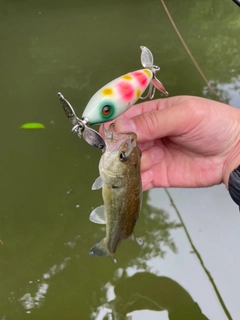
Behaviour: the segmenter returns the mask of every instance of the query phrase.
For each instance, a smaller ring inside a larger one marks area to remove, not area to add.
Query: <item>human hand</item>
[[[197,97],[187,96],[177,96],[174,97],[150,101],[133,106],[125,113],[115,121],[115,131],[133,131],[137,133],[139,146],[142,151],[142,157],[141,164],[143,188],[145,190],[155,187],[206,187],[224,182],[227,187],[230,172],[240,164],[240,110],[218,102]]]

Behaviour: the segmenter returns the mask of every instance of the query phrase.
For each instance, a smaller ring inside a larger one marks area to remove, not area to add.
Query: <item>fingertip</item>
[[[153,176],[153,172],[150,168],[149,170],[147,170],[141,173],[143,174],[141,174],[143,189],[144,187],[145,186],[152,182],[154,175]]]
[[[134,120],[127,118],[119,118],[115,120],[115,130],[119,132],[135,132],[136,130],[136,126]]]
[[[145,185],[144,184],[142,188],[143,192],[146,191],[147,191],[153,188],[153,187],[152,183],[149,183]]]

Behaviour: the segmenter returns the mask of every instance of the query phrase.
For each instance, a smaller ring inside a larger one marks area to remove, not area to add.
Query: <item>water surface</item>
[[[197,62],[221,98],[215,97],[202,79],[178,38],[167,16],[160,1],[96,1],[69,0],[55,1],[2,1],[0,13],[0,61],[1,167],[0,171],[1,185],[0,236],[4,244],[0,246],[0,320],[21,319],[123,319],[130,314],[133,319],[196,319],[238,319],[240,314],[230,295],[239,296],[238,288],[232,292],[228,285],[221,286],[221,280],[216,275],[225,306],[221,303],[204,269],[195,254],[177,213],[164,189],[144,194],[143,208],[136,229],[136,234],[145,237],[145,245],[141,249],[132,242],[123,242],[116,253],[118,263],[114,265],[110,259],[96,259],[88,255],[89,248],[104,236],[104,227],[92,224],[88,218],[92,208],[102,204],[101,191],[91,191],[91,185],[98,175],[98,166],[100,151],[91,147],[70,133],[71,125],[65,117],[57,97],[58,90],[70,101],[79,116],[90,98],[99,88],[120,75],[140,68],[140,44],[149,47],[154,54],[155,62],[161,66],[159,77],[171,96],[180,94],[197,95],[220,100],[239,107],[240,96],[239,9],[232,1],[218,2],[208,0],[193,2],[189,0],[166,2],[174,20]],[[47,129],[36,131],[24,131],[19,129],[20,124],[33,121],[43,122]],[[214,265],[215,252],[205,249],[204,262]],[[187,202],[194,212],[196,204],[188,198],[178,201],[184,207]],[[229,264],[223,261],[221,265],[215,264],[215,270],[229,270]],[[229,229],[238,222],[231,214],[228,221]],[[207,229],[207,235],[215,239],[214,229]],[[230,237],[230,246],[236,246],[236,239]],[[161,94],[157,93],[155,98],[160,98]]]

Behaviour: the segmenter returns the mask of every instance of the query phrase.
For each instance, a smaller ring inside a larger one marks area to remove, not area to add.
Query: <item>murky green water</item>
[[[161,66],[159,77],[171,95],[183,94],[204,96],[216,99],[209,90],[187,54],[170,23],[160,0],[144,1],[96,1],[66,1],[0,0],[0,86],[1,144],[0,177],[1,181],[0,238],[5,245],[0,245],[0,320],[26,319],[123,319],[131,313],[132,319],[153,319],[170,320],[203,319],[218,320],[231,318],[217,295],[209,278],[187,237],[176,209],[172,205],[168,195],[163,189],[145,193],[142,212],[136,228],[136,234],[145,237],[145,243],[142,249],[129,241],[123,242],[116,253],[118,262],[115,266],[110,259],[99,259],[89,256],[88,249],[104,236],[104,228],[91,223],[88,218],[92,208],[102,203],[100,191],[91,191],[91,185],[98,175],[98,163],[101,153],[70,133],[71,125],[65,117],[57,97],[58,90],[70,101],[79,116],[90,98],[99,88],[120,75],[141,68],[139,46],[144,45],[150,48],[154,54],[156,64]],[[236,106],[240,105],[240,79],[239,8],[231,1],[165,1],[181,33],[205,75],[220,95],[222,100]],[[42,122],[47,129],[36,131],[25,131],[18,129],[21,124],[34,121]],[[231,306],[232,317],[237,320],[240,316],[237,307]]]

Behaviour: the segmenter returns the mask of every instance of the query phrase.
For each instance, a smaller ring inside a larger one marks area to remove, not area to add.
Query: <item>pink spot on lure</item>
[[[133,99],[135,90],[134,89],[133,85],[126,81],[122,81],[122,82],[117,83],[116,87],[117,87],[118,92],[123,100],[127,102],[131,101]]]
[[[134,75],[134,77],[142,88],[147,86],[148,82],[148,78],[146,74],[142,71],[136,71],[131,73],[130,73],[133,77]]]

